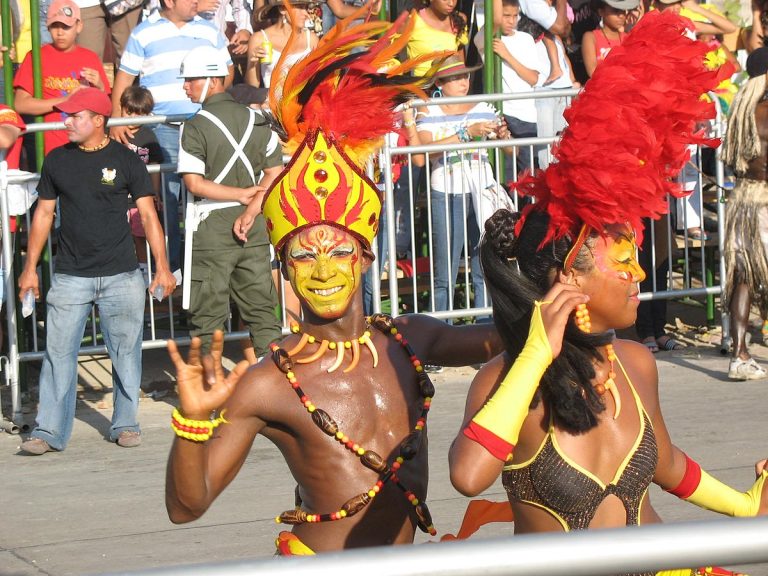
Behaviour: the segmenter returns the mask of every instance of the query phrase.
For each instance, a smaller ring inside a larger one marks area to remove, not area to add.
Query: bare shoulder
[[[616,340],[613,345],[620,362],[630,379],[632,384],[642,399],[645,406],[648,410],[657,403],[658,393],[658,372],[655,359],[652,353],[641,343],[629,340]]]
[[[657,374],[657,369],[655,359],[653,355],[646,346],[636,341],[621,339],[617,339],[614,343],[614,348],[620,360],[624,367],[638,373],[656,378]]]
[[[276,366],[269,355],[263,358],[258,364],[249,367],[247,371],[241,376],[237,383],[234,391],[228,402],[229,410],[236,410],[246,415],[267,418],[268,410],[275,398],[275,391],[282,388],[276,385],[286,378]]]

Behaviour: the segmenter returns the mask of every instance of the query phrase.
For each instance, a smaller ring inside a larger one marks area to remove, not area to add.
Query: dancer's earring
[[[591,321],[588,309],[585,303],[576,305],[575,320],[577,326],[582,332],[589,333],[591,332]]]

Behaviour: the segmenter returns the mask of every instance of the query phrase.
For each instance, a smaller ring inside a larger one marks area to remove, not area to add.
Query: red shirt
[[[4,104],[0,104],[0,125],[10,125],[25,131],[26,126],[18,113]],[[6,160],[10,169],[18,169],[22,143],[21,136],[16,141],[6,153]]]
[[[98,71],[106,93],[110,93],[109,82],[98,56],[92,51],[76,45],[71,51],[65,52],[59,51],[50,44],[45,44],[41,49],[42,99],[48,99],[59,98],[63,96],[69,96],[75,88],[81,85],[81,70],[85,67],[94,69]],[[21,88],[30,94],[34,94],[32,70],[32,55],[30,51],[25,58],[14,77],[14,88]],[[68,143],[68,139],[64,130],[45,132],[45,153],[56,147]],[[44,122],[56,122],[63,121],[65,116],[62,112],[54,111],[44,116]]]
[[[0,125],[10,125],[25,130],[26,126],[19,114],[4,104],[0,104]],[[20,136],[6,153],[6,159],[9,169],[18,169],[20,156],[22,145],[22,139]],[[10,231],[15,233],[16,217],[10,217]]]

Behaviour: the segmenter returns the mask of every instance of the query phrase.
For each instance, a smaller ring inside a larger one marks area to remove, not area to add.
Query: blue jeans
[[[431,244],[434,266],[434,293],[435,311],[448,310],[453,294],[466,234],[468,245],[467,249],[470,261],[471,278],[474,294],[474,307],[485,307],[484,278],[480,264],[478,247],[480,235],[470,194],[447,194],[433,190],[430,192],[432,229],[431,236]]]
[[[410,251],[411,221],[411,208],[409,194],[409,186],[410,180],[407,168],[403,170],[394,185],[393,192],[395,211],[396,245],[398,254]],[[379,224],[379,230],[376,239],[378,253],[376,262],[378,263],[380,277],[388,261],[389,253],[386,206],[382,206]],[[374,311],[373,304],[373,268],[375,262],[363,278],[364,301],[364,310],[367,315],[371,315]],[[417,187],[419,178],[422,169],[414,166],[412,180]]]
[[[181,178],[176,171],[168,173],[163,173],[165,188],[163,196],[165,216],[167,220],[168,256],[169,264],[172,271],[179,269],[181,264],[181,242],[179,226],[179,202],[181,186]],[[177,164],[179,145],[179,126],[159,124],[152,127],[161,149],[163,157],[163,163]]]
[[[522,138],[537,137],[537,124],[534,122],[527,122],[508,115],[504,115],[508,128],[514,138]],[[532,159],[530,146],[522,146],[517,149],[518,163],[518,176],[525,169],[531,169],[531,163]],[[515,176],[511,173],[512,163],[508,163],[506,178],[511,179]],[[534,153],[543,147],[541,146],[534,146]]]
[[[142,367],[141,349],[145,298],[145,286],[140,270],[136,270],[111,276],[90,278],[55,273],[47,296],[46,347],[40,379],[38,412],[33,437],[41,438],[58,451],[65,448],[71,435],[75,413],[78,365],[78,351],[93,304],[98,305],[101,330],[112,364],[113,400],[113,414],[109,437],[114,442],[121,431],[139,431],[137,416]]]

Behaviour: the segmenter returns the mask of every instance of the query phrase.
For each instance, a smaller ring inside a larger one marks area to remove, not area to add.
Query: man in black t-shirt
[[[69,115],[64,122],[70,143],[52,151],[45,159],[38,188],[39,198],[29,234],[27,260],[19,279],[20,299],[29,291],[39,298],[37,266],[53,222],[57,199],[59,203],[60,224],[54,277],[47,296],[46,347],[40,379],[37,424],[29,439],[20,446],[24,453],[39,455],[52,450],[64,450],[71,434],[76,403],[77,357],[86,322],[93,304],[98,304],[101,329],[113,366],[113,414],[109,439],[124,447],[138,446],[141,440],[137,416],[141,368],[141,347],[145,292],[126,215],[130,194],[135,201],[156,263],[156,274],[150,287],[151,292],[161,297],[170,295],[176,284],[167,262],[163,233],[153,205],[153,191],[146,168],[137,155],[122,145],[109,139],[105,132],[106,121],[111,111],[110,99],[98,89],[82,88],[56,108]]]

